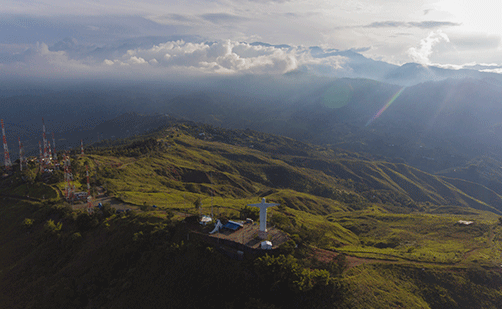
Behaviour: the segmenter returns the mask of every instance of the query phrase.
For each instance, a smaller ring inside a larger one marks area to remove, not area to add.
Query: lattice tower
[[[47,147],[46,130],[44,120],[42,117],[43,127],[43,155],[44,159],[46,159],[48,158]]]
[[[43,162],[43,157],[41,145],[41,143],[39,140],[39,166],[40,172],[42,172]]]
[[[73,199],[73,195],[75,188],[75,186],[71,183],[73,179],[73,176],[71,172],[71,167],[70,158],[68,154],[65,154],[63,158],[64,166],[65,178],[66,186],[65,184],[66,199],[69,201]]]
[[[52,143],[53,151],[53,159],[56,160],[57,160],[56,145],[54,136],[54,132],[52,132],[52,136],[53,144]]]
[[[4,157],[4,165],[6,170],[10,170],[12,166],[9,153],[7,144],[6,139],[4,125],[3,119],[1,119],[1,123],[3,139]]]
[[[19,153],[20,171],[24,170],[23,169],[23,164],[24,164],[26,168],[27,160],[24,154],[24,148],[22,142],[21,142],[19,137],[18,136],[19,148]]]

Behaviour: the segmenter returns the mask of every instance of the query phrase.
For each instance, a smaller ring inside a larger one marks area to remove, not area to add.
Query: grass
[[[464,207],[438,207],[433,205],[447,202],[457,196],[459,205],[467,205],[466,196],[472,201],[476,200],[440,178],[400,164],[337,158],[331,151],[308,148],[309,158],[271,151],[260,151],[255,148],[275,149],[270,141],[264,147],[259,143],[267,138],[259,134],[255,136],[248,134],[247,142],[256,145],[252,149],[240,140],[240,146],[210,140],[197,138],[198,134],[181,130],[176,138],[157,138],[161,148],[136,157],[92,154],[92,174],[97,172],[112,193],[125,202],[137,205],[158,206],[160,210],[172,210],[195,214],[194,201],[200,199],[202,206],[201,213],[210,214],[212,205],[213,211],[235,219],[240,218],[240,211],[245,205],[258,202],[261,196],[286,206],[286,219],[277,217],[277,223],[292,234],[306,232],[299,227],[304,226],[311,231],[314,243],[321,247],[364,258],[443,264],[455,264],[476,261],[492,265],[500,263],[500,246],[490,238],[491,233],[499,233],[500,228],[496,225],[497,215]],[[475,220],[473,227],[456,225],[457,220]],[[373,190],[367,196],[373,196],[377,202],[370,203],[361,195],[366,190]],[[269,218],[285,212],[271,208]],[[415,205],[413,210],[403,207],[403,201]],[[486,205],[478,200],[476,205]],[[458,210],[459,215],[450,214]]]
[[[11,200],[0,209],[4,223],[0,228],[1,247],[0,264],[15,267],[20,254],[28,251],[33,240],[29,233],[18,233],[24,218],[35,218],[34,226],[41,230],[46,219],[61,219],[63,240],[71,250],[85,246],[84,256],[92,253],[98,245],[106,254],[98,254],[103,264],[110,253],[104,240],[120,243],[128,255],[142,252],[133,245],[140,239],[152,235],[174,215],[173,220],[181,220],[185,214],[198,214],[193,202],[201,200],[201,214],[214,214],[238,220],[245,205],[259,202],[262,196],[283,206],[270,208],[268,214],[269,226],[274,226],[288,233],[301,249],[316,247],[346,254],[364,264],[347,270],[338,280],[345,289],[346,308],[439,308],[474,302],[495,304],[500,296],[495,269],[502,264],[502,227],[499,223],[499,216],[483,209],[495,209],[480,196],[474,196],[482,187],[466,192],[455,186],[456,181],[447,181],[401,164],[341,158],[329,150],[291,142],[286,139],[247,132],[233,133],[234,137],[206,134],[207,140],[199,139],[187,129],[174,138],[164,137],[156,139],[157,146],[144,151],[140,140],[134,148],[127,145],[100,151],[72,161],[76,186],[85,186],[85,165],[89,166],[92,185],[106,186],[110,194],[137,207],[148,206],[147,211],[131,216],[115,214],[100,223],[99,228],[78,230],[81,238],[73,235],[78,225],[76,212],[63,218],[42,210],[57,202],[34,203]],[[23,196],[28,189],[16,174],[1,181],[0,192]],[[57,193],[53,188],[64,189],[64,182],[50,185],[35,182],[29,195],[48,198]],[[458,220],[474,221],[474,225],[466,226],[457,224]],[[52,239],[54,247],[60,246],[62,242]],[[35,261],[37,256],[31,255],[25,261]],[[154,236],[148,246],[154,246],[157,241]],[[490,286],[478,278],[489,278]],[[167,265],[166,260],[159,259],[159,265]],[[149,257],[138,254],[138,261]],[[498,196],[491,194],[489,200],[496,200]],[[177,236],[186,239],[184,232],[180,232]],[[41,246],[36,249],[50,254]],[[469,294],[474,300],[465,299]]]
[[[223,136],[207,133],[202,140],[193,127],[186,127],[174,137],[156,137],[157,146],[146,151],[141,150],[141,140],[136,140],[133,148],[126,145],[74,159],[72,163],[77,187],[85,183],[85,165],[89,166],[92,182],[108,187],[109,193],[125,202],[139,207],[156,205],[161,212],[151,212],[163,217],[162,211],[171,210],[182,213],[196,214],[194,201],[201,200],[201,214],[216,213],[234,219],[240,219],[240,212],[245,205],[258,202],[262,196],[286,206],[280,210],[271,208],[268,217],[280,227],[292,234],[307,234],[306,239],[320,247],[346,253],[357,257],[423,263],[452,264],[478,262],[493,265],[501,263],[499,242],[502,232],[493,213],[468,208],[467,198],[481,208],[489,208],[487,204],[465,193],[442,179],[401,164],[340,158],[331,151],[260,133],[232,131]],[[457,220],[475,220],[474,226],[456,225]],[[458,198],[456,206],[438,206],[454,198]],[[26,190],[22,185],[15,188],[14,192]],[[58,183],[59,190],[64,188],[64,183]],[[230,144],[231,138],[239,140]],[[497,198],[492,194],[489,199]]]

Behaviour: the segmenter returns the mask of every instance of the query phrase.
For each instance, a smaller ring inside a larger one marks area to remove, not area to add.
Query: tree
[[[193,203],[194,206],[197,211],[199,211],[201,207],[202,203],[201,204],[201,200],[199,196]]]

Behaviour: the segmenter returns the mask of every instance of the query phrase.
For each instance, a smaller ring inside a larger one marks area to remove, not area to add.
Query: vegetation
[[[35,166],[21,174],[17,172],[0,180],[0,197],[3,201],[0,211],[0,305],[7,308],[126,308],[149,307],[200,308],[204,307],[285,308],[448,308],[499,308],[502,304],[502,278],[500,274],[502,243],[501,207],[495,202],[499,196],[482,186],[470,191],[464,182],[431,175],[402,164],[366,160],[353,153],[342,153],[280,137],[249,131],[234,131],[185,123],[104,147],[95,148],[85,157],[73,156],[72,167],[77,188],[86,182],[85,165],[89,166],[91,186],[106,188],[106,192],[137,211],[119,212],[109,202],[90,215],[61,200],[63,184],[59,176],[45,177],[37,175]],[[257,208],[245,206],[257,202],[262,196],[282,206],[269,208],[269,224],[287,233],[291,239],[269,255],[246,255],[243,260],[230,259],[222,248],[190,236],[190,222],[180,220],[187,215],[209,214],[212,210],[218,216],[236,220],[259,217]],[[471,225],[461,224],[459,220],[473,221]]]

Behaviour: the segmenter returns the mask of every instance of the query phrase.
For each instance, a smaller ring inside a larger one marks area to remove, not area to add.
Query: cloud
[[[362,47],[358,48],[351,48],[350,50],[357,53],[361,53],[366,52],[372,49],[372,47]]]
[[[424,21],[422,22],[408,22],[407,24],[411,27],[416,27],[424,29],[437,28],[441,27],[456,26],[460,26],[461,24],[459,23],[439,21]]]
[[[355,27],[372,28],[410,28],[414,27],[423,29],[427,29],[443,27],[452,26],[458,26],[461,24],[452,22],[444,21],[433,21],[411,22],[389,21],[384,21],[380,22],[374,22],[367,25],[361,26],[357,26]]]
[[[378,28],[397,27],[406,27],[408,23],[404,22],[392,21],[384,21],[382,22],[374,22],[370,24],[362,26],[356,26],[354,27],[373,28]]]
[[[440,42],[443,41],[449,42],[450,41],[447,35],[440,30],[430,32],[428,36],[420,41],[420,47],[418,48],[412,47],[408,49],[407,53],[413,60],[415,62],[422,64],[430,64],[429,56],[431,56],[433,47]]]
[[[70,59],[65,51],[51,51],[46,43],[37,43],[35,47],[27,50],[23,53],[3,63],[3,77],[9,78],[11,76],[36,77],[50,78],[55,75],[62,76],[68,76],[74,74],[74,73],[87,75],[90,69],[89,64],[78,60]]]
[[[245,21],[249,19],[244,17],[243,17],[226,13],[207,13],[209,14],[204,14],[200,15],[201,18],[207,21],[211,22],[215,24],[228,23],[235,23]]]
[[[105,60],[105,64],[115,66],[145,64],[158,68],[170,68],[183,69],[205,73],[228,74],[242,73],[273,74],[281,74],[295,70],[301,66],[327,63],[336,67],[338,63],[336,57],[325,60],[314,59],[307,50],[303,50],[296,48],[280,48],[273,46],[256,45],[229,40],[211,43],[207,42],[201,43],[191,43],[180,40],[157,45],[151,48],[130,50],[121,59]]]
[[[274,2],[277,3],[284,3],[292,1],[290,0],[248,0],[249,2],[266,3]]]
[[[147,48],[134,48],[120,54],[110,53],[116,57],[100,58],[72,58],[72,54],[64,50],[52,50],[44,43],[37,44],[36,48],[30,49],[7,62],[0,62],[4,76],[22,76],[52,78],[85,78],[95,76],[121,78],[169,78],[174,76],[207,75],[266,74],[282,74],[297,70],[301,70],[313,72],[334,72],[341,69],[346,58],[338,55],[330,55],[321,59],[314,57],[307,48],[291,46],[284,47],[278,46],[245,43],[231,40],[212,42],[187,42],[183,40],[177,40],[154,45]],[[61,43],[65,49],[69,44],[72,49],[79,46],[72,38]]]
[[[493,73],[502,74],[502,68],[497,68],[495,69],[486,69],[480,70],[480,72]]]
[[[450,38],[452,43],[457,49],[466,50],[473,50],[480,49],[484,50],[491,49],[497,49],[501,42],[501,35],[490,35],[478,33],[474,34],[463,34],[455,36]]]

